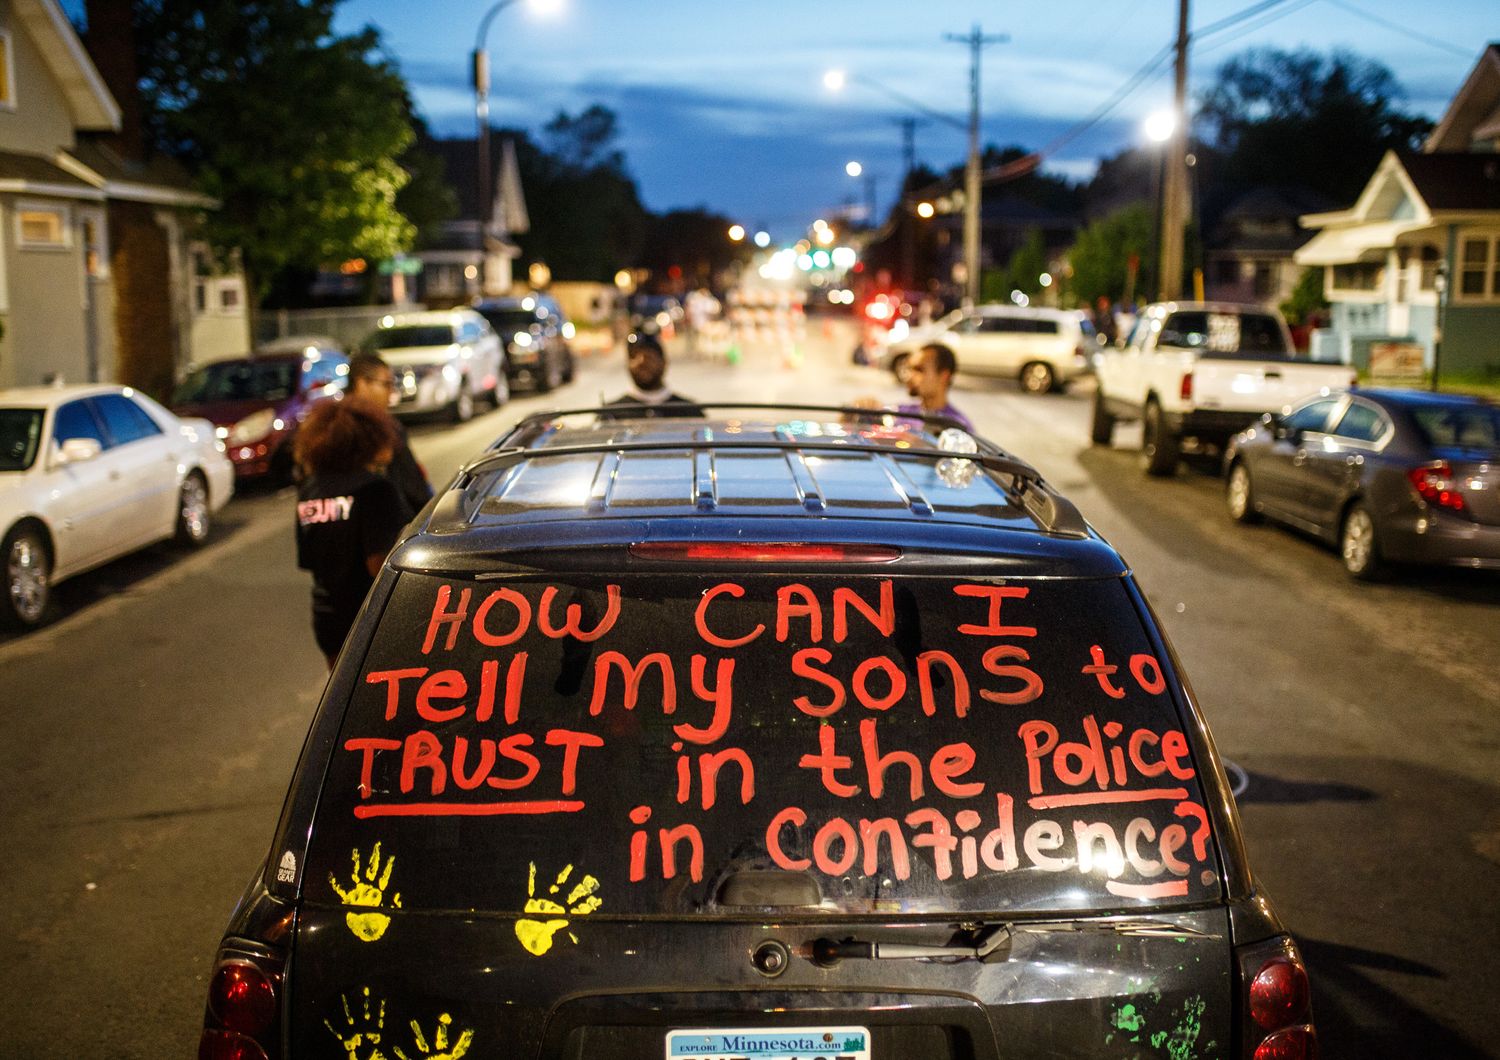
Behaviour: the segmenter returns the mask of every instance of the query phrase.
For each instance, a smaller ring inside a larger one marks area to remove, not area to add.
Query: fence
[[[369,306],[265,311],[257,314],[254,339],[257,346],[289,336],[313,336],[330,338],[345,349],[351,349],[376,328],[382,317],[393,313],[420,310],[422,306],[407,304],[399,306]]]

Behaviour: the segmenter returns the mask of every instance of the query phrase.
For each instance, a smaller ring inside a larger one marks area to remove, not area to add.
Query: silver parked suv
[[[500,340],[488,322],[473,309],[459,309],[406,313],[387,316],[362,345],[379,353],[390,366],[396,378],[398,401],[392,411],[399,415],[421,414],[446,411],[455,422],[465,422],[473,416],[478,398],[487,399],[497,407],[510,397]]]
[[[882,363],[903,382],[909,356],[928,343],[939,342],[953,348],[962,371],[970,374],[1016,379],[1024,392],[1041,393],[1062,389],[1069,381],[1091,370],[1092,327],[1080,311],[1003,305],[984,305],[955,311],[930,325],[913,329],[903,338],[891,343]]]

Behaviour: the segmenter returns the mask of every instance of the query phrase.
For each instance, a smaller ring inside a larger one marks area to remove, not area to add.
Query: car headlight
[[[516,346],[524,349],[532,345],[532,337],[529,332],[522,331],[514,333],[513,341]]]
[[[248,444],[262,439],[273,430],[276,422],[274,409],[262,409],[243,418],[234,424],[227,436],[226,441],[231,446]]]

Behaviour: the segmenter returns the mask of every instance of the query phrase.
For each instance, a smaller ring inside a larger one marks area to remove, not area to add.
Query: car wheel
[[[1362,501],[1355,501],[1345,514],[1339,538],[1340,553],[1346,571],[1354,578],[1365,581],[1377,580],[1384,571],[1384,564],[1381,558],[1374,520],[1366,504]]]
[[[1111,445],[1115,424],[1115,418],[1107,411],[1102,391],[1096,389],[1093,401],[1092,417],[1090,435],[1092,443],[1096,445],[1107,446]]]
[[[201,472],[194,469],[184,480],[179,492],[175,533],[175,540],[180,544],[195,548],[200,546],[207,540],[211,527],[211,512],[207,484]]]
[[[5,561],[5,592],[0,604],[0,616],[6,625],[20,629],[31,629],[41,624],[50,598],[51,555],[43,533],[37,526],[24,525],[13,528],[4,538],[3,553]]]
[[[467,380],[461,382],[459,392],[451,407],[451,418],[456,423],[465,423],[473,417],[475,409],[474,397]]]
[[[1244,524],[1260,522],[1260,515],[1255,506],[1254,496],[1250,473],[1243,461],[1238,460],[1231,466],[1226,485],[1226,500],[1230,516],[1234,521]]]
[[[1159,404],[1152,400],[1145,408],[1142,455],[1144,468],[1148,474],[1155,476],[1169,476],[1175,474],[1180,458],[1180,440],[1167,426]]]
[[[1031,362],[1023,366],[1019,374],[1020,387],[1025,393],[1040,394],[1052,391],[1056,385],[1055,373],[1050,366],[1042,362]]]
[[[561,383],[561,374],[555,359],[547,358],[543,364],[541,373],[535,377],[535,388],[537,393],[545,393],[550,391]]]
[[[909,375],[910,353],[900,353],[892,360],[891,369],[895,378],[902,386],[906,385]]]

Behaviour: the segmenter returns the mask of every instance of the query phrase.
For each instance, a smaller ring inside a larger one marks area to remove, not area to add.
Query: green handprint
[[[324,1024],[344,1048],[349,1060],[387,1060],[379,1047],[382,1039],[385,1010],[385,1001],[380,999],[377,1012],[372,1015],[370,988],[365,986],[362,990],[363,1002],[359,1015],[352,1013],[346,996],[341,996],[348,1034],[342,1033],[325,1018]],[[370,1051],[362,1054],[360,1049],[370,1045]]]
[[[329,878],[332,888],[346,906],[369,907],[381,907],[389,883],[394,863],[394,854],[388,858],[382,873],[380,869],[380,842],[376,841],[361,881],[360,851],[356,848],[352,852],[353,865],[352,884],[348,890],[343,889],[331,872]],[[346,922],[356,937],[366,942],[380,940],[390,923],[390,917],[382,912],[357,913],[351,912],[346,915]],[[395,894],[390,905],[396,909],[401,907],[400,894]]]
[[[461,1032],[449,1051],[448,1031],[452,1021],[452,1015],[443,1012],[438,1018],[438,1025],[434,1034],[433,1044],[431,1050],[417,1020],[409,1021],[418,1052],[417,1058],[410,1057],[399,1047],[395,1047],[394,1051],[399,1060],[458,1060],[466,1055],[475,1033],[467,1029]]]

